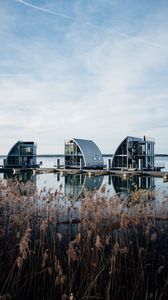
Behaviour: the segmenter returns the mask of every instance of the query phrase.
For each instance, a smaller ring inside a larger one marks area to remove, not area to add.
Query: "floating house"
[[[103,168],[104,163],[102,155],[99,149],[95,143],[93,141],[89,140],[79,139],[73,138],[73,139],[66,142],[65,143],[65,148],[64,152],[65,156],[65,167],[68,168],[96,168]]]
[[[112,161],[112,168],[115,169],[123,169],[127,170],[131,169],[144,170],[144,169],[153,170],[154,168],[154,147],[155,143],[154,139],[148,138],[144,136],[143,138],[139,138],[135,137],[127,136],[121,143],[114,154]]]
[[[37,147],[35,143],[30,141],[18,141],[11,149],[8,154],[6,159],[4,161],[4,167],[7,168],[29,168],[36,167],[37,165],[37,160],[36,149]]]

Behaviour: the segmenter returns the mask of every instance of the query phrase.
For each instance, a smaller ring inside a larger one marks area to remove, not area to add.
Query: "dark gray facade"
[[[99,149],[95,143],[93,141],[89,140],[79,139],[74,138],[65,143],[65,148],[64,152],[65,156],[65,167],[76,168],[103,168],[104,161],[101,153]]]
[[[37,166],[37,161],[36,148],[37,148],[35,143],[30,141],[18,141],[11,149],[8,154],[6,159],[4,161],[4,167],[9,168],[31,168]]]
[[[145,137],[141,138],[127,136],[121,143],[117,149],[113,157],[112,164],[112,168],[115,169],[134,169],[141,170],[148,169],[153,170],[154,168],[154,146],[155,144],[154,139],[150,139]]]

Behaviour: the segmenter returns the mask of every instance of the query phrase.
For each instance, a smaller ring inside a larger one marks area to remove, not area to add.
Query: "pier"
[[[70,174],[72,175],[81,174],[85,174],[88,176],[102,176],[106,175],[121,176],[126,178],[130,176],[145,176],[158,177],[163,178],[163,181],[166,182],[168,181],[168,172],[161,171],[145,170],[141,171],[137,170],[120,170],[108,169],[110,170],[104,169],[87,169],[73,168],[75,169],[69,168],[62,168],[64,167],[59,168],[55,167],[45,168],[39,167],[41,168],[5,168],[1,167],[0,170],[1,173],[10,173],[14,175],[21,174],[19,173],[26,172],[32,172],[33,175],[39,174],[56,173],[60,173],[61,175],[62,176]]]

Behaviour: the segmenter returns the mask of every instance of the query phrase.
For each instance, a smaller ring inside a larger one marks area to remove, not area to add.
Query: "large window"
[[[120,146],[116,152],[116,155],[126,155],[127,153],[127,144],[126,139]]]
[[[73,147],[73,144],[65,144],[65,154],[73,154],[73,149],[74,151]]]
[[[10,155],[19,155],[19,145],[17,145],[13,147],[10,152]]]
[[[7,164],[10,165],[18,165],[19,163],[19,156],[8,156],[7,160]]]
[[[21,146],[20,149],[20,154],[23,155],[33,155],[33,147],[29,146]]]

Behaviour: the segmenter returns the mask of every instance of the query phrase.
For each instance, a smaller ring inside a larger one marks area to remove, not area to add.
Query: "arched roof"
[[[124,138],[117,148],[113,156],[112,161],[112,168],[113,166],[113,162],[117,153],[117,152],[123,143],[127,141],[142,141],[142,138],[135,137],[129,136],[128,136]]]
[[[7,157],[12,154],[13,150],[19,145],[20,141],[17,141],[12,147],[9,151]]]
[[[31,144],[31,145],[35,146],[34,142],[30,141],[31,142],[27,141],[17,141],[11,148],[9,152],[8,153],[7,157],[13,153],[13,149],[14,151],[16,147],[23,144],[23,145],[27,144],[27,145]]]
[[[94,142],[90,140],[86,140],[82,139],[73,138],[73,141],[77,144],[81,151],[83,155],[84,162],[84,166],[87,167],[102,167],[104,163],[103,158],[101,152],[97,146]]]

